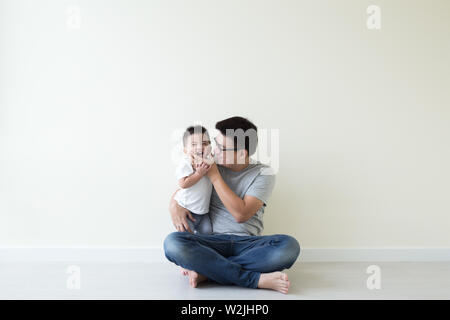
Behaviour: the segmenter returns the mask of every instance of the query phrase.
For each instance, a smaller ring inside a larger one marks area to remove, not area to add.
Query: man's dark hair
[[[183,136],[183,144],[184,148],[186,146],[186,142],[188,137],[194,134],[198,134],[200,133],[205,134],[205,133],[209,136],[207,129],[200,125],[195,125],[197,126],[191,126],[186,129]]]
[[[257,128],[252,122],[245,118],[236,116],[217,122],[215,128],[221,132],[225,136],[234,138],[234,142],[235,150],[241,150],[245,148],[249,156],[253,155],[255,153],[258,141],[257,132]]]

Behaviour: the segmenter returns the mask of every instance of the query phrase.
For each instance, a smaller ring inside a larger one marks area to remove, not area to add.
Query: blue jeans
[[[207,235],[203,234],[192,234],[188,232],[173,232],[167,236],[164,242],[165,255],[168,260],[186,269],[195,271],[220,284],[257,288],[261,273],[280,271],[291,267],[297,259],[300,252],[300,247],[296,239],[287,235],[253,236],[242,236],[222,234]]]
[[[200,215],[191,212],[191,215],[195,218],[195,222],[194,222],[189,219],[187,219],[189,226],[193,232],[193,233],[198,234],[211,234],[212,232],[212,226],[211,221],[209,215],[209,213]]]

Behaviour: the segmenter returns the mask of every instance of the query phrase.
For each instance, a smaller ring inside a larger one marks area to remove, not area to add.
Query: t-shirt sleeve
[[[263,172],[263,173],[259,174],[252,183],[249,187],[245,195],[253,196],[259,199],[265,203],[266,205],[275,185],[275,174],[271,173],[268,174]]]
[[[178,180],[182,178],[186,177],[192,174],[194,171],[190,162],[186,160],[182,160],[178,166],[175,172],[175,175]]]

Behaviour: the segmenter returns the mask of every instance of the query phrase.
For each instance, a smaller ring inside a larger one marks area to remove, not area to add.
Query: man
[[[213,163],[206,174],[214,186],[211,197],[209,214],[212,222],[213,234],[192,234],[187,219],[194,220],[189,211],[178,205],[172,198],[169,207],[172,220],[178,232],[170,233],[164,241],[165,254],[168,260],[182,267],[184,274],[188,274],[191,286],[196,287],[198,283],[209,279],[222,284],[231,284],[253,288],[262,288],[275,290],[287,294],[290,285],[287,274],[280,271],[291,267],[298,257],[300,250],[297,240],[287,235],[261,236],[264,210],[275,183],[275,176],[268,166],[250,161],[250,156],[255,153],[257,144],[257,127],[247,119],[240,117],[233,117],[216,123],[216,128],[221,133],[215,138],[216,146],[214,152],[217,164]]]

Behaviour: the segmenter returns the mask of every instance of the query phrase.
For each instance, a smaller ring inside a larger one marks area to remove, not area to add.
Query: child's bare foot
[[[189,270],[188,270],[184,268],[180,267],[180,271],[183,276],[184,276],[188,275]]]
[[[204,276],[194,271],[189,270],[188,273],[189,277],[189,281],[190,285],[194,288],[196,288],[198,284],[202,282],[207,280],[208,279]]]
[[[273,272],[271,273],[262,273],[259,280],[258,284],[258,288],[270,289],[278,291],[282,293],[287,294],[289,289],[290,283],[289,283],[287,274],[286,274],[282,272]]]

